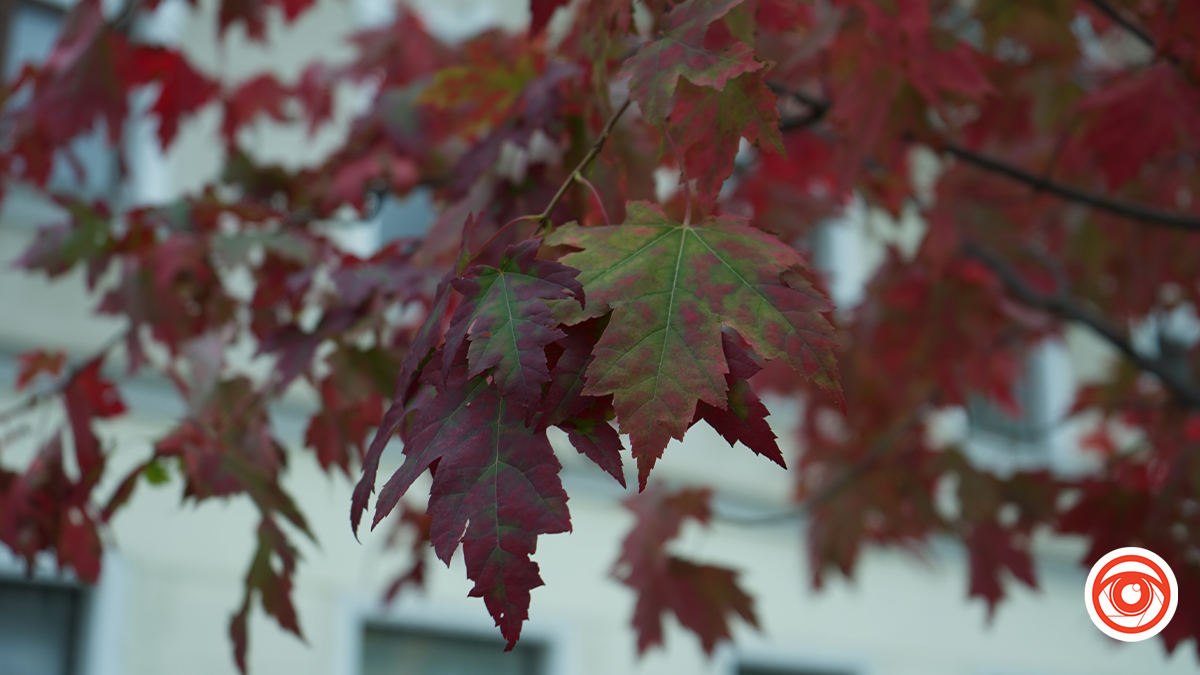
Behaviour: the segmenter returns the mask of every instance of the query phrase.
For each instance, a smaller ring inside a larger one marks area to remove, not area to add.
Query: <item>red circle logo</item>
[[[1092,568],[1085,587],[1085,600],[1088,612],[1096,626],[1107,635],[1116,639],[1129,642],[1145,640],[1161,632],[1173,617],[1178,601],[1178,588],[1173,572],[1161,557],[1145,549],[1129,547],[1115,550],[1102,557]]]

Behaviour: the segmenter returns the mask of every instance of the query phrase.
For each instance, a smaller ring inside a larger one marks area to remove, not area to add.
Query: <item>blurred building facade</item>
[[[801,520],[737,523],[787,508],[792,482],[785,471],[739,447],[732,449],[703,424],[667,450],[655,477],[677,484],[710,484],[718,487],[719,522],[686,530],[678,549],[687,556],[740,569],[743,584],[755,597],[761,632],[739,625],[735,642],[707,658],[695,638],[669,621],[665,647],[638,658],[629,624],[635,597],[609,574],[632,517],[618,505],[625,493],[557,437],[574,527],[572,534],[541,537],[536,557],[547,585],[534,591],[529,623],[518,649],[507,655],[481,601],[466,595],[470,587],[459,555],[448,568],[432,564],[425,592],[406,592],[386,608],[379,599],[390,578],[408,562],[403,552],[384,550],[382,530],[355,542],[347,521],[352,479],[322,472],[311,453],[299,449],[309,404],[300,397],[272,411],[282,439],[294,450],[284,483],[308,517],[321,547],[303,542],[295,598],[307,644],[284,632],[258,611],[251,616],[249,665],[252,673],[302,675],[438,674],[601,675],[616,673],[710,673],[714,675],[1093,675],[1195,673],[1200,667],[1190,643],[1168,658],[1159,640],[1120,645],[1095,630],[1084,607],[1080,544],[1067,540],[1038,542],[1040,590],[1014,586],[990,624],[982,601],[966,601],[968,569],[958,545],[935,541],[923,559],[895,551],[870,551],[852,582],[834,580],[818,593],[810,587]],[[213,675],[235,672],[227,629],[252,552],[255,518],[252,506],[237,499],[183,508],[178,477],[162,486],[140,488],[130,506],[114,520],[100,583],[86,588],[44,564],[30,576],[0,549],[0,675]],[[388,20],[391,0],[325,0],[291,27],[273,26],[269,46],[250,45],[236,28],[222,45],[215,42],[215,3],[203,1],[194,13],[180,0],[167,0],[144,29],[148,39],[180,44],[204,69],[233,84],[266,69],[289,81],[312,59],[347,59],[351,53],[343,38],[355,29]],[[94,316],[80,275],[51,283],[13,271],[8,264],[54,212],[16,188],[0,217],[0,405],[14,400],[15,354],[34,347],[62,348],[77,356],[90,354],[122,326]],[[1002,470],[1019,464],[1082,471],[1087,462],[1072,451],[1071,429],[1054,425],[1068,405],[1075,382],[1101,376],[1097,347],[1081,334],[1035,352],[1019,393],[1034,417],[1012,419],[984,404],[946,414],[938,427],[949,436],[967,436],[974,458]],[[129,142],[130,179],[115,185],[112,153],[99,134],[79,141],[90,182],[73,188],[128,204],[163,202],[213,178],[222,159],[214,138],[220,121],[215,109],[187,125],[170,156],[156,149],[152,125],[135,123]],[[919,236],[919,222],[885,223],[856,205],[845,220],[823,229],[818,264],[835,272],[831,285],[838,304],[851,305],[887,239]],[[183,408],[167,383],[140,377],[119,381],[132,413],[102,426],[114,477],[143,460]],[[454,41],[491,25],[519,30],[529,18],[523,0],[411,0],[436,35]],[[12,75],[21,61],[45,57],[70,0],[9,0],[3,71]],[[262,127],[251,140],[258,156],[294,164],[314,161],[337,144],[346,127],[334,124],[310,142],[301,128]],[[347,247],[367,251],[389,235],[427,223],[430,208],[424,196],[390,204],[347,236]],[[789,444],[795,404],[768,399],[777,433]],[[21,465],[33,450],[17,443],[2,448],[4,464]],[[402,458],[391,446],[380,470],[386,477]],[[338,100],[343,113],[356,105],[351,91]]]

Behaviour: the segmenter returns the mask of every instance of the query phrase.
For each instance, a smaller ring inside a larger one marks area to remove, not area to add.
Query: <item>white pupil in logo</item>
[[[1125,602],[1131,604],[1137,603],[1141,599],[1140,584],[1132,584],[1134,585],[1126,586],[1122,591],[1122,597]]]

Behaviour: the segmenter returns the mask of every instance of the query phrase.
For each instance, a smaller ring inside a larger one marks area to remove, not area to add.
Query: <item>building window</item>
[[[1045,397],[1044,371],[1037,367],[1036,360],[1028,358],[1024,374],[1014,383],[1013,398],[1019,407],[1019,411],[1011,411],[982,395],[974,394],[969,397],[967,412],[972,433],[985,433],[1024,447],[1034,448],[1042,444],[1053,421],[1042,419],[1047,408]]]
[[[80,666],[79,658],[85,602],[84,589],[76,585],[60,583],[0,580],[0,673],[7,675],[76,675]]]
[[[839,670],[800,668],[760,665],[739,665],[736,671],[736,675],[852,675],[847,671]]]
[[[26,63],[41,63],[49,56],[59,36],[66,14],[62,6],[74,3],[43,0],[4,0],[0,5],[0,70],[6,83],[12,81]],[[74,163],[62,152],[56,157],[47,187],[50,191],[71,194],[90,199],[111,196],[115,190],[117,173],[117,155],[109,143],[103,122],[98,119],[96,125],[71,143],[70,150],[78,164]],[[20,105],[23,97],[14,98],[14,104]]]
[[[503,652],[504,644],[501,640],[482,639],[438,632],[426,632],[393,626],[368,624],[364,633],[362,647],[362,675],[544,675],[545,649],[540,645],[523,640],[510,652]]]

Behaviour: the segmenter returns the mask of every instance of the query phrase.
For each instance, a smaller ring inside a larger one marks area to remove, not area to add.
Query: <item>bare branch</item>
[[[943,143],[938,149],[969,164],[1066,199],[1093,207],[1120,216],[1186,231],[1200,232],[1200,216],[1158,209],[1113,199],[1103,195],[1060,183],[951,143]],[[832,104],[806,93],[789,91],[775,85],[767,85],[781,95],[788,95],[811,108],[813,113],[802,118],[781,121],[780,129],[785,131],[809,126],[822,119]]]
[[[538,218],[541,224],[539,228],[548,225],[550,221],[550,216],[555,208],[564,196],[567,190],[574,181],[575,175],[580,175],[597,156],[606,142],[617,122],[632,103],[632,98],[625,101],[610,118],[599,136],[585,155],[561,186],[550,202]]]
[[[26,412],[34,409],[43,402],[61,393],[74,379],[82,370],[95,360],[104,356],[127,338],[131,329],[126,329],[113,336],[92,354],[81,361],[69,367],[50,385],[28,395],[14,405],[0,412],[0,424],[8,423]]]
[[[953,144],[946,144],[941,147],[942,151],[978,168],[984,169],[1047,192],[1118,215],[1133,219],[1188,231],[1200,231],[1200,218],[1192,215],[1156,209],[1113,199],[1050,180]]]
[[[1119,25],[1153,50],[1157,48],[1153,36],[1140,27],[1135,24],[1113,7],[1105,0],[1088,0],[1089,3],[1115,23]]]
[[[981,262],[997,275],[1009,293],[1024,304],[1086,326],[1112,345],[1140,369],[1154,374],[1176,398],[1191,407],[1200,408],[1200,389],[1183,373],[1169,367],[1161,361],[1138,352],[1124,332],[1112,324],[1101,314],[1062,293],[1047,295],[1039,292],[1029,285],[1017,272],[995,253],[969,240],[964,245],[965,253]]]
[[[553,211],[564,196],[569,187],[578,180],[583,180],[582,173],[592,161],[596,158],[603,147],[616,123],[632,103],[632,99],[627,99],[623,105],[612,115],[599,136],[582,159],[563,183],[541,214],[521,216],[505,224],[468,258],[468,262],[479,256],[502,231],[512,224],[528,220],[539,222],[538,230],[548,225]],[[600,195],[596,194],[598,200]]]

